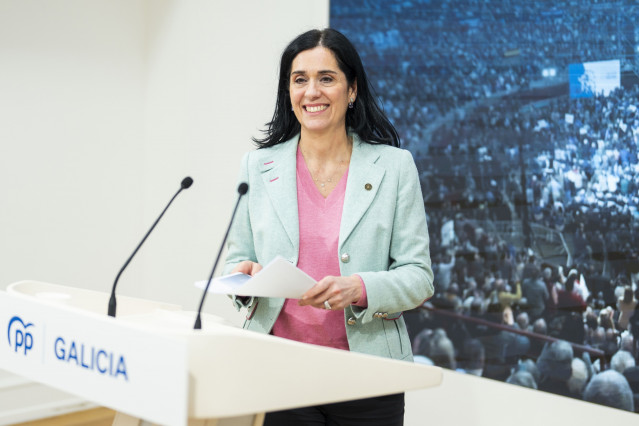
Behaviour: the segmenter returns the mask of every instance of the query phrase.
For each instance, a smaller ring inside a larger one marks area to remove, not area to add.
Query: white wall
[[[235,180],[241,155],[251,148],[250,140],[270,117],[273,110],[278,56],[288,40],[305,29],[328,26],[328,0],[311,1],[301,0],[210,0],[0,0],[0,290],[18,280],[31,279],[107,291],[121,266],[186,176],[194,177],[194,186],[179,197],[120,280],[119,293],[178,303],[192,311],[200,298],[192,283],[208,276],[235,201]],[[407,425],[437,424],[506,425],[556,424],[578,419],[581,425],[633,421],[629,414],[446,371],[443,387],[408,394]],[[88,407],[80,400],[30,384],[6,372],[0,372],[0,425],[4,420],[23,421],[49,413]],[[207,298],[207,310],[240,322],[224,298]]]
[[[141,199],[145,191],[140,164],[144,154],[144,130],[142,126],[144,98],[144,73],[143,40],[144,4],[140,1],[93,2],[77,1],[50,2],[29,0],[19,1],[2,0],[0,6],[0,289],[17,280],[32,279],[105,289],[131,245],[130,235],[138,233],[143,222]]]

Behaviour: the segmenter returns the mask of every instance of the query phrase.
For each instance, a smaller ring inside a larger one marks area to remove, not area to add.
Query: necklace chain
[[[336,172],[332,173],[326,180],[322,180],[317,177],[320,170],[318,169],[313,172],[309,166],[308,168],[309,172],[313,181],[317,183],[324,190],[327,184],[331,184],[335,181],[333,179],[340,176],[343,172],[343,166],[349,162],[347,159],[341,159],[337,161],[338,166]],[[310,158],[307,153],[303,148],[302,153],[306,161],[308,167],[308,161]],[[349,142],[352,143],[352,140],[349,136]]]
[[[310,174],[313,181],[320,185],[321,188],[325,188],[326,184],[332,184],[335,177],[341,175],[344,164],[348,161],[343,159],[338,161],[338,167],[337,171],[331,174],[324,180],[318,178],[319,172],[318,168],[314,173],[309,166],[308,170]],[[306,158],[308,158],[303,150],[302,152]]]

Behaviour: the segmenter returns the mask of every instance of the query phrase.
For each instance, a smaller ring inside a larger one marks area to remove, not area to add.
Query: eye
[[[306,79],[302,77],[295,77],[293,81],[294,84],[304,84],[306,81]]]
[[[332,83],[334,81],[333,77],[326,75],[324,76],[322,76],[320,80],[322,83],[327,84]]]

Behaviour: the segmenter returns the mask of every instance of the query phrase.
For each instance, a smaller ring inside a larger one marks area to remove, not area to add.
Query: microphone
[[[207,282],[201,301],[198,309],[197,314],[196,320],[194,325],[194,329],[201,329],[201,313],[206,295],[208,291],[212,279],[217,266],[227,238],[241,199],[243,195],[247,193],[249,187],[247,183],[243,182],[238,186],[238,196],[235,207],[232,214],[231,219],[228,226],[214,264]]]
[[[158,223],[173,201],[181,191],[190,188],[193,183],[193,179],[190,177],[186,177],[181,181],[180,188],[171,199],[167,205],[146,234],[142,240],[117,274],[116,278],[112,287],[111,294],[108,306],[108,315],[112,317],[116,317],[116,309],[117,305],[115,293],[117,284],[120,277],[123,272],[142,245]]]

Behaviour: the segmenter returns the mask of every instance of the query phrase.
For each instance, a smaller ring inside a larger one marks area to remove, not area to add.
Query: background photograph
[[[330,25],[351,39],[359,51],[381,103],[402,137],[402,147],[411,151],[419,169],[429,227],[436,296],[406,317],[417,361],[639,413],[639,314],[637,308],[639,213],[639,173],[637,144],[639,140],[639,8],[634,1],[425,0],[386,2],[359,0],[333,0],[330,4]],[[608,397],[601,396],[604,386],[611,390]]]

